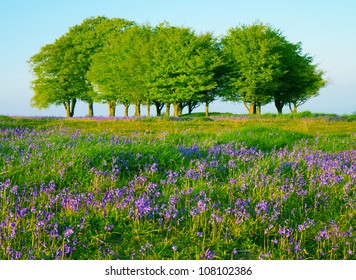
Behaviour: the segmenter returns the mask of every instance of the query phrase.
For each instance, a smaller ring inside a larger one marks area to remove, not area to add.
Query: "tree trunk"
[[[256,114],[260,115],[261,113],[261,104],[260,103],[256,105]]]
[[[94,115],[93,102],[88,102],[88,115],[89,117],[93,117]]]
[[[114,117],[115,115],[116,107],[116,103],[113,101],[109,101],[108,103],[109,113],[109,117]]]
[[[188,103],[187,101],[188,113],[189,114],[191,114],[195,108],[199,107],[199,102],[195,101],[189,101]]]
[[[146,101],[146,105],[147,109],[146,107],[147,111],[147,117],[150,117],[150,107],[151,103],[150,100],[148,100]]]
[[[124,116],[127,117],[128,117],[128,113],[130,104],[124,104]]]
[[[67,118],[71,117],[70,114],[70,102],[68,101],[66,102],[64,102],[64,106],[66,111],[66,116]]]
[[[156,114],[157,116],[161,116],[161,111],[163,107],[163,106],[160,102],[154,101],[153,102],[156,108]]]
[[[291,114],[292,113],[297,113],[297,106],[296,102],[289,102],[289,106]],[[293,109],[291,105],[291,104],[293,104]]]
[[[261,106],[259,103],[258,105],[254,102],[250,102],[252,103],[248,106],[246,102],[244,102],[245,107],[248,111],[250,115],[256,114],[258,111],[260,114],[261,110]]]
[[[293,102],[294,107],[293,108],[293,113],[297,113],[297,102]]]
[[[177,103],[173,103],[173,108],[174,112],[173,110],[173,116],[176,117],[178,116],[178,104]]]
[[[179,102],[175,103],[177,102],[173,103],[174,113],[172,114],[176,117],[180,117],[182,114],[182,103]]]
[[[166,107],[166,112],[165,114],[168,118],[170,115],[170,106],[171,104],[170,103],[166,103],[165,105]]]
[[[74,111],[77,100],[75,98],[73,99],[72,100],[71,104],[70,117],[72,117],[74,116]]]
[[[65,103],[64,101],[64,105],[66,112],[66,116],[67,118],[75,116],[74,115],[74,111],[76,103],[76,99],[74,97],[74,99],[66,101]]]
[[[252,114],[256,114],[256,106],[257,108],[256,103],[252,102],[250,105],[249,110],[249,114],[252,115]]]
[[[178,114],[179,118],[181,115],[182,117],[183,105],[182,103],[178,103]]]
[[[250,112],[250,108],[244,100],[244,103],[243,101],[244,105],[248,112]]]
[[[208,117],[209,115],[209,104],[207,101],[205,104],[205,117]]]
[[[193,110],[193,107],[190,101],[188,104],[188,114],[190,115],[191,114]]]
[[[280,100],[275,100],[275,106],[278,112],[278,114],[282,114],[282,110],[284,105],[283,102],[279,101]]]
[[[140,108],[140,101],[136,101],[135,104],[135,111],[134,116],[140,116],[141,113]]]

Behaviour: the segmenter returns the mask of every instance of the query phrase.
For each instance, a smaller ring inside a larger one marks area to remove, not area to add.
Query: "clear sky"
[[[55,39],[66,33],[69,27],[80,23],[86,18],[100,15],[123,18],[140,23],[148,22],[153,25],[166,20],[172,25],[192,27],[197,32],[213,32],[215,36],[223,36],[229,28],[242,24],[250,24],[256,21],[267,23],[280,30],[292,42],[302,42],[303,51],[312,55],[316,64],[326,72],[326,77],[329,81],[329,85],[321,90],[319,96],[310,100],[298,110],[309,110],[313,112],[348,114],[356,112],[356,0],[193,0],[65,0],[0,0],[0,115],[45,116],[65,116],[64,107],[51,107],[45,111],[30,107],[30,99],[33,94],[30,88],[30,83],[33,78],[26,61],[46,44],[53,43]],[[215,102],[211,107],[211,111],[246,113],[244,106],[230,103]],[[107,106],[94,104],[95,115],[107,115]],[[86,104],[78,103],[75,116],[83,116],[87,114]],[[277,112],[273,105],[262,107],[262,112]],[[118,115],[122,115],[122,108],[118,107]],[[285,107],[284,112],[289,111]]]

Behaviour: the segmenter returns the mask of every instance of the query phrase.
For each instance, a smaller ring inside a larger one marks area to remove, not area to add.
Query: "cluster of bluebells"
[[[229,258],[280,259],[355,259],[356,151],[352,149],[337,153],[325,152],[303,145],[266,152],[240,143],[177,145],[167,143],[172,155],[180,157],[174,161],[161,156],[160,151],[149,153],[152,143],[120,137],[61,131],[39,131],[19,128],[1,130],[0,211],[0,259],[133,259],[166,258],[225,259]],[[97,154],[84,153],[87,146],[101,153]],[[134,151],[135,144],[143,150]]]

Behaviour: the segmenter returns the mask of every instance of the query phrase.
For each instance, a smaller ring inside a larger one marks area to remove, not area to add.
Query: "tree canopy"
[[[218,86],[214,76],[214,71],[222,63],[213,45],[214,41],[210,34],[196,35],[188,28],[179,28],[170,26],[165,23],[153,28],[147,25],[130,27],[126,31],[111,38],[108,45],[99,53],[94,56],[92,68],[88,73],[88,77],[97,89],[103,101],[124,104],[139,104],[145,101],[148,109],[152,102],[169,104],[174,103],[174,115],[180,115],[182,103],[201,99],[211,90]]]
[[[150,69],[150,55],[149,51],[151,30],[149,26],[141,26],[133,25],[125,31],[119,34],[112,35],[108,41],[107,45],[103,48],[102,52],[96,54],[93,58],[93,63],[91,68],[87,75],[98,93],[98,100],[109,104],[110,115],[113,116],[115,113],[115,108],[117,104],[123,104],[127,106],[134,103],[139,103],[147,98],[149,93],[149,81],[148,77]]]
[[[218,85],[215,79],[215,72],[222,63],[214,46],[215,44],[214,40],[209,33],[197,35],[189,28],[180,28],[163,25],[161,25],[156,28],[155,32],[157,39],[155,40],[153,57],[154,65],[153,79],[154,89],[153,98],[165,103],[173,103],[174,107],[174,115],[180,115],[183,103],[202,100],[208,91],[215,89]]]
[[[121,32],[124,28],[133,24],[133,22],[118,18],[110,19],[103,17],[87,18],[79,25],[71,27],[68,32],[51,44],[46,45],[41,48],[40,52],[31,57],[29,61],[35,78],[32,82],[32,88],[35,93],[31,101],[32,105],[39,108],[47,108],[50,104],[58,105],[63,104],[66,110],[67,117],[73,116],[75,105],[78,99],[89,103],[89,115],[92,115],[92,104],[95,99],[96,94],[92,87],[91,82],[86,79],[86,73],[89,69],[93,55],[101,50],[105,44],[107,35],[117,32]]]
[[[29,60],[35,78],[32,82],[33,96],[30,104],[39,108],[46,108],[50,105],[64,105],[67,117],[73,116],[76,102],[80,100],[88,103],[89,107],[88,115],[93,116],[93,102],[108,103],[109,115],[114,117],[116,105],[120,104],[125,105],[125,116],[131,103],[135,105],[135,115],[140,115],[140,104],[145,103],[148,117],[150,113],[150,105],[155,104],[159,116],[164,103],[166,107],[166,114],[169,114],[169,109],[172,103],[175,117],[181,115],[184,106],[189,107],[189,112],[199,104],[205,103],[208,112],[208,104],[219,98],[226,101],[243,102],[250,114],[260,113],[262,106],[273,101],[280,114],[284,105],[289,105],[292,111],[312,97],[317,96],[320,88],[327,85],[323,78],[324,73],[314,64],[311,56],[302,52],[301,43],[294,44],[288,41],[280,31],[261,23],[238,26],[230,29],[226,35],[219,40],[209,33],[197,34],[190,28],[172,26],[165,22],[156,26],[135,24],[134,22],[118,18],[95,17],[84,20],[81,24],[71,27],[68,32],[50,44],[46,45]]]
[[[281,113],[284,105],[288,103],[299,104],[310,97],[315,96],[320,88],[326,84],[322,77],[323,72],[317,69],[312,63],[312,59],[310,56],[301,54],[301,48],[300,44],[293,44],[287,41],[281,32],[261,23],[257,23],[249,26],[244,25],[230,29],[227,35],[222,40],[222,50],[225,61],[227,67],[225,99],[232,101],[242,101],[251,114],[256,113],[256,110],[260,110],[260,106],[269,103],[273,100],[279,113]]]

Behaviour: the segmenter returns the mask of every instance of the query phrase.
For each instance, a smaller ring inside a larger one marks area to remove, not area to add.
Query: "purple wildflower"
[[[205,258],[208,259],[213,259],[215,256],[217,254],[209,249],[205,252]]]
[[[262,253],[264,254],[260,254],[259,259],[262,260],[266,258],[270,258],[271,257],[271,253]]]
[[[199,200],[197,203],[198,208],[200,211],[201,212],[205,210],[206,208],[206,204],[203,200]]]
[[[7,246],[6,251],[7,256],[8,255],[12,254],[12,250],[11,246]]]
[[[266,201],[262,200],[260,201],[259,201],[255,208],[256,214],[259,215],[263,212],[268,212],[268,203]]]
[[[67,228],[64,234],[64,237],[69,238],[74,232],[74,230],[72,228],[68,228],[68,230]]]
[[[21,257],[21,252],[17,251],[15,253],[15,259],[20,259]]]
[[[296,243],[294,248],[294,252],[297,253],[301,250],[300,244],[298,243]]]
[[[18,187],[19,186],[16,185],[12,186],[12,187],[10,191],[11,194],[17,195]]]
[[[104,226],[104,229],[108,231],[112,230],[114,226],[112,225],[106,226],[108,225]]]
[[[71,247],[66,244],[64,244],[64,252],[65,254],[69,254],[71,251]]]
[[[58,259],[62,257],[63,253],[62,249],[60,247],[56,252],[56,259]]]

